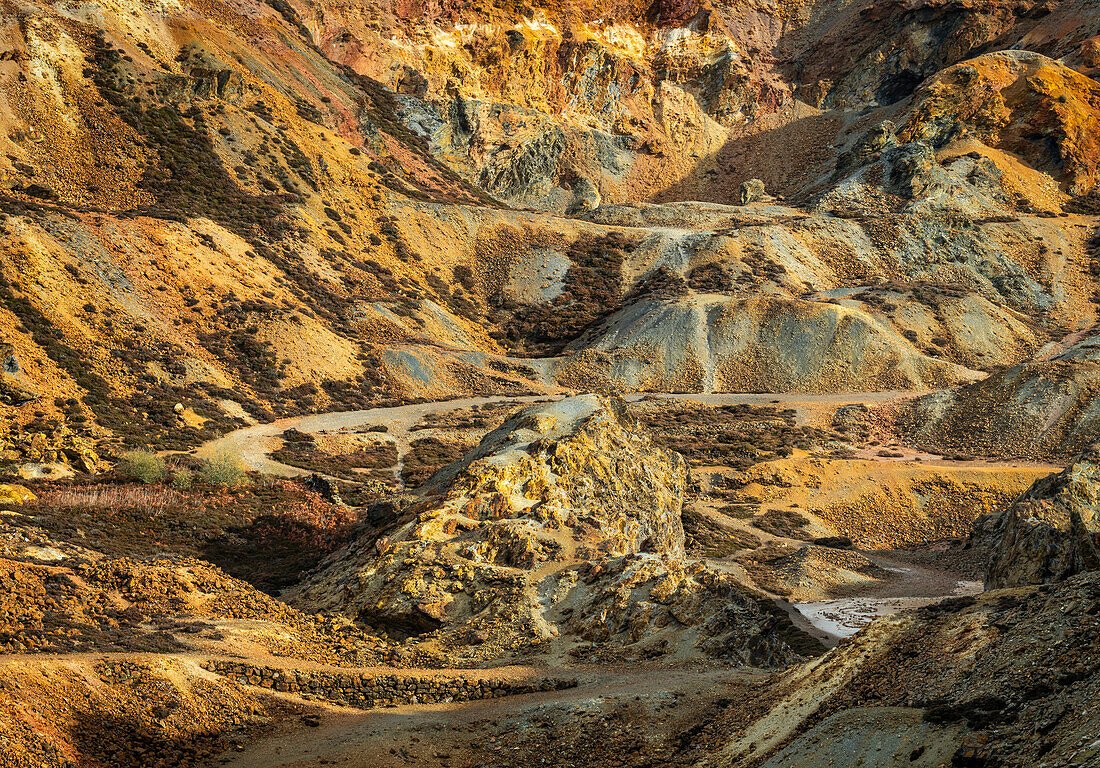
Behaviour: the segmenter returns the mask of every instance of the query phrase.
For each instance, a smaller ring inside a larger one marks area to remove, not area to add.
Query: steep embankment
[[[1096,354],[1098,337],[1090,336],[1063,350],[1053,349],[1051,355],[1012,367],[971,385],[923,396],[901,410],[899,422],[911,438],[934,449],[1002,456],[1072,457],[1088,448],[1098,437],[1098,416],[1096,402],[1100,358]]]
[[[992,553],[986,569],[986,588],[993,589],[1062,581],[1079,573],[1100,570],[1100,555],[1097,550],[1100,534],[1099,500],[1096,491],[1097,454],[1094,446],[1063,472],[1038,481],[1001,513],[979,521],[973,536],[979,542],[992,544]]]

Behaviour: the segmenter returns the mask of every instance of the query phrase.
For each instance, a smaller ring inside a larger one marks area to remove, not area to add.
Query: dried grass
[[[158,515],[183,502],[183,496],[174,490],[161,486],[114,485],[83,488],[79,487],[64,488],[46,491],[39,496],[36,505],[57,508],[80,509],[121,509],[136,510],[149,515]]]

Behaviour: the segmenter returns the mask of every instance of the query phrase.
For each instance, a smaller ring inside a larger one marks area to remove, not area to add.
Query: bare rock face
[[[522,410],[483,440],[476,451],[429,481],[427,495],[385,539],[341,554],[300,596],[320,607],[341,610],[383,627],[412,632],[465,622],[483,613],[532,619],[527,587],[534,574],[557,563],[649,552],[660,559],[679,560],[684,554],[684,536],[680,514],[687,472],[683,458],[650,445],[649,439],[624,427],[625,415],[594,394]]]
[[[433,535],[437,527],[448,527],[448,520],[457,516],[486,523],[486,531],[499,528],[492,520],[533,521],[545,531],[584,528],[593,547],[614,556],[646,551],[674,560],[684,555],[684,536],[680,515],[687,472],[683,457],[653,446],[648,437],[632,429],[629,416],[616,403],[591,394],[555,403],[525,409],[488,436],[450,484],[437,514],[427,514],[421,535]],[[561,537],[535,535],[543,545],[552,549]]]
[[[566,213],[581,214],[590,212],[597,209],[601,202],[601,196],[597,187],[588,178],[581,178],[573,187],[574,194]]]
[[[779,663],[796,657],[781,636],[785,627],[752,592],[700,566],[685,568],[681,511],[688,470],[683,457],[654,446],[617,401],[591,394],[523,409],[486,437],[478,448],[428,481],[418,502],[381,538],[361,541],[334,555],[317,575],[287,597],[310,610],[338,610],[391,635],[434,635],[460,651],[491,659],[538,642],[566,636],[591,643],[676,643],[688,636],[695,649],[753,663]]]
[[[75,433],[66,426],[49,427],[45,432],[29,431],[7,424],[0,424],[0,475],[21,475],[34,476],[42,465],[61,465],[88,474],[96,474],[102,467],[103,463],[92,441]]]
[[[992,589],[1060,581],[1082,572],[1100,569],[1100,556],[1097,552],[1097,543],[1100,539],[1100,452],[1095,446],[1078,461],[1061,473],[1040,480],[1000,516],[997,526],[999,533],[986,573],[986,589]]]
[[[925,141],[937,147],[965,136],[975,136],[993,147],[1013,152],[1034,167],[1046,171],[1061,182],[1072,195],[1085,194],[1096,186],[1097,157],[1100,150],[1096,140],[1096,127],[1100,118],[1100,84],[1054,60],[1034,52],[1006,50],[980,56],[945,69],[917,90],[915,106],[908,122],[899,131],[899,138],[910,141]],[[1044,142],[1033,141],[1036,134],[1044,136]]]

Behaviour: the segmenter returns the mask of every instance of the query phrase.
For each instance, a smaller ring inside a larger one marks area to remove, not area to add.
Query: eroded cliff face
[[[707,654],[763,666],[781,663],[812,646],[764,597],[752,593],[730,575],[684,561],[684,533],[680,515],[687,476],[684,458],[654,446],[618,404],[601,396],[587,395],[523,409],[488,436],[472,454],[440,471],[392,526],[335,554],[312,578],[286,595],[292,602],[312,610],[339,611],[382,631],[442,643],[457,653],[481,660],[502,658],[542,642],[568,652],[584,643],[679,655]]]
[[[895,3],[766,0],[748,3],[569,4],[539,3],[519,8],[504,4],[474,7],[461,3],[381,3],[364,7],[315,2],[291,3],[323,51],[397,91],[412,123],[451,165],[510,203],[562,210],[596,201],[624,202],[691,188],[694,199],[729,200],[733,189],[778,159],[744,156],[731,146],[762,129],[811,120],[824,139],[845,124],[841,110],[893,105],[906,100],[923,81],[945,68],[990,49],[1021,48],[1062,59],[1086,74],[1093,70],[1099,25],[1081,2]],[[808,183],[807,168],[795,165],[786,179],[771,185],[789,194]]]

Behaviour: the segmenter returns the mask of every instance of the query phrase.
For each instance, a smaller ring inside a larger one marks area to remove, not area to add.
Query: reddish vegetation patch
[[[422,156],[409,150],[405,144],[386,134],[382,134],[385,147],[388,154],[404,172],[407,178],[430,193],[450,200],[454,202],[471,203],[479,202],[460,185],[454,181],[444,178],[439,171],[429,165]]]

